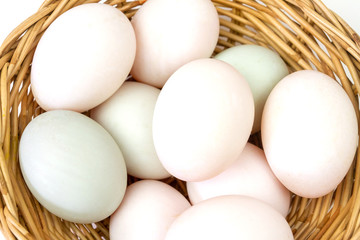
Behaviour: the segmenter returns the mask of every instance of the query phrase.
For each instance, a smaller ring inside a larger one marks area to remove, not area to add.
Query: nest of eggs
[[[98,1],[85,0],[73,1],[49,1],[44,2],[38,12],[19,25],[6,39],[0,47],[0,90],[1,116],[0,120],[1,134],[0,174],[1,188],[0,215],[1,229],[7,239],[109,239],[109,219],[91,224],[78,224],[65,221],[53,215],[40,205],[27,188],[20,171],[18,157],[18,147],[19,139],[27,124],[36,116],[44,112],[35,101],[30,88],[30,68],[37,43],[48,26],[60,15],[69,9],[79,5]],[[260,1],[250,0],[212,0],[220,17],[220,34],[214,54],[233,46],[241,44],[254,44],[275,50],[287,64],[290,72],[306,69],[315,69],[337,79],[349,97],[356,111],[359,120],[359,108],[358,97],[360,86],[360,42],[359,37],[346,22],[328,8],[319,0],[264,0]],[[296,239],[360,239],[359,217],[360,209],[359,183],[360,179],[359,158],[357,154],[347,175],[334,191],[320,198],[310,199],[293,195],[291,203],[291,207],[287,218]],[[109,0],[104,2],[118,8],[130,19],[144,1]],[[186,188],[183,182],[174,178],[163,180],[176,188],[187,197]],[[260,133],[250,136],[250,142],[261,147]],[[129,177],[129,183],[137,181],[135,177]]]

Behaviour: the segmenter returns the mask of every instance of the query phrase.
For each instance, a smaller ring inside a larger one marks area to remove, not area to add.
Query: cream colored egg
[[[236,240],[240,239],[249,240],[293,240],[294,238],[289,225],[283,216],[267,204],[259,200],[244,196],[228,195],[209,199],[196,204],[185,211],[178,217],[175,220],[170,227],[164,240],[220,240]]]
[[[126,168],[121,151],[114,140],[106,130],[97,123],[86,116],[76,112],[61,110],[55,110],[41,114],[29,123],[21,136],[19,148],[19,155],[21,171],[27,185],[34,196],[48,211],[65,220],[78,223],[90,223],[100,221],[111,215],[118,207],[123,198],[127,183],[127,177]]]
[[[154,109],[160,90],[154,87],[138,82],[126,81],[119,89],[119,90],[106,101],[91,111],[91,117],[103,126],[115,139],[123,153],[127,168],[128,174],[143,179],[161,179],[171,176],[164,168],[159,160],[154,147],[152,132],[152,122]]]
[[[124,14],[115,8],[105,4],[92,3],[81,5],[67,11],[56,19],[44,33],[36,49],[31,70],[31,85],[34,96],[39,105],[45,110],[64,109],[81,112],[86,111],[100,104],[112,95],[121,85],[125,80],[129,73],[135,57],[136,43],[134,31],[130,22]]]
[[[289,190],[303,197],[314,198],[322,196],[334,190],[344,177],[352,163],[358,143],[358,129],[357,120],[354,108],[346,93],[337,82],[325,74],[311,70],[304,70],[290,74],[278,83],[269,96],[264,109],[262,123],[262,138],[264,150],[268,161],[275,175]]]
[[[164,239],[164,238],[169,227],[176,217],[191,206],[190,204],[180,192],[163,182],[152,180],[142,180],[129,186],[126,192],[124,199],[119,207],[110,219],[110,236],[111,240],[155,240]]]
[[[155,148],[160,160],[169,173],[180,179],[187,181],[201,181],[215,176],[224,170],[235,161],[243,149],[250,135],[254,117],[254,104],[251,91],[246,81],[235,68],[225,62],[214,59],[199,59],[184,65],[171,76],[160,93],[154,110],[153,127],[153,135]]]
[[[260,131],[261,121],[263,109],[267,98],[274,86],[284,77],[289,74],[287,66],[280,56],[275,52],[262,46],[252,45],[239,45],[226,49],[215,56],[215,58],[227,62],[236,68],[245,78],[249,84],[253,94],[255,105],[255,117],[252,132],[253,133]]]
[[[282,214],[285,218],[288,212],[290,204],[290,193],[279,181],[272,172],[268,164],[265,156],[263,150],[250,143],[247,143],[244,149],[235,162],[227,169],[218,175],[208,180],[197,182],[187,182],[187,190],[192,204],[195,204],[199,202],[213,197],[225,195],[243,195],[253,197],[263,201],[267,203]]]
[[[213,52],[217,42],[219,34],[219,22],[218,15],[214,6],[210,0],[148,0],[137,12],[131,21],[135,31],[137,46],[136,58],[131,73],[136,80],[161,88],[169,77],[173,73],[184,64],[192,60],[201,58],[210,57]]]

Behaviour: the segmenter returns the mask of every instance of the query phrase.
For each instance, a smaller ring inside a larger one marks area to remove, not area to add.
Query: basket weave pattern
[[[19,168],[18,155],[18,145],[21,134],[32,118],[43,112],[36,103],[30,89],[30,67],[36,46],[46,28],[61,14],[67,10],[80,4],[98,2],[93,0],[46,0],[38,11],[17,27],[0,46],[0,142],[1,146],[0,157],[0,228],[7,239],[109,239],[109,219],[93,224],[77,224],[61,220],[50,213],[39,204],[27,189]],[[347,93],[353,104],[359,121],[360,63],[360,38],[340,17],[330,10],[319,0],[232,0],[212,0],[219,13],[221,27],[219,41],[214,53],[238,44],[256,44],[275,50],[286,62],[291,72],[303,69],[316,69],[338,80]],[[319,199],[309,199],[293,196],[290,211],[287,218],[296,239],[360,239],[360,158],[358,153],[350,170],[345,178],[335,191]],[[105,4],[113,5],[131,18],[143,1],[109,0]],[[183,183],[173,178],[164,180],[177,188],[186,195],[186,191]],[[259,136],[252,136],[252,141],[261,146]],[[130,177],[130,182],[137,180]]]

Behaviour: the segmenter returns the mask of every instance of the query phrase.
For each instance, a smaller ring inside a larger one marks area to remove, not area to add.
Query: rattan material
[[[63,221],[46,211],[29,192],[20,173],[17,154],[19,138],[27,123],[35,116],[42,112],[35,101],[30,90],[30,66],[36,45],[45,29],[63,12],[77,5],[99,1],[85,0],[46,0],[37,13],[30,17],[16,28],[0,46],[0,134],[1,138],[0,165],[0,189],[2,197],[0,203],[0,227],[7,239],[109,239],[109,218],[99,223],[83,225]],[[291,71],[303,69],[316,69],[338,79],[354,105],[359,120],[359,107],[358,98],[360,90],[360,38],[341,18],[331,11],[319,0],[264,0],[260,1],[250,0],[213,0],[220,16],[221,30],[216,53],[226,48],[239,44],[256,44],[276,50],[287,63]],[[294,233],[295,239],[360,239],[360,158],[358,153],[347,176],[334,192],[317,199],[308,199],[294,196],[287,219]],[[108,0],[107,4],[114,5],[131,18],[142,1],[128,2],[124,0]],[[185,194],[184,183],[171,178],[166,180]],[[260,145],[259,135],[251,138]]]

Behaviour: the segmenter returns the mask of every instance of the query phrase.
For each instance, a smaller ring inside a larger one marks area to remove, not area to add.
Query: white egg
[[[262,123],[262,140],[265,154],[270,166],[277,177],[289,190],[300,196],[310,198],[320,197],[334,190],[347,173],[353,161],[358,143],[358,128],[357,119],[354,108],[347,94],[335,80],[324,74],[313,70],[303,70],[288,75],[278,83],[270,94],[264,108]]]
[[[162,179],[170,176],[159,160],[154,147],[152,132],[152,121],[155,106],[160,90],[154,87],[138,82],[126,81],[112,97],[91,111],[91,117],[103,126],[114,138],[119,145],[123,153],[127,168],[128,174],[143,179]]]
[[[170,76],[173,73],[184,64],[193,60],[201,58],[210,57],[214,50],[219,36],[219,21],[217,12],[211,0],[148,0],[137,12],[134,16],[131,22],[135,30],[137,46],[137,50],[133,68],[132,67],[131,73],[136,80],[161,88]]]
[[[278,180],[270,169],[263,151],[259,148],[252,144],[247,143],[244,149],[235,162],[227,169],[218,175],[208,180],[195,182],[187,182],[187,191],[192,204],[195,204],[199,202],[213,197],[227,195],[243,195],[253,197],[267,203],[282,214],[285,217],[288,213],[291,198],[290,193]]]
[[[134,31],[129,20],[122,12],[115,8],[105,4],[92,3],[81,5],[69,10],[57,18],[44,33],[36,49],[31,68],[31,85],[34,96],[39,105],[45,110],[64,109],[81,112],[86,111],[100,104],[112,95],[121,85],[125,80],[129,73],[135,57],[136,43]]]
[[[289,225],[283,216],[267,204],[259,200],[244,196],[229,195],[211,198],[194,205],[186,210],[178,217],[177,217],[168,230],[165,240],[220,240],[236,240],[240,239],[249,240],[293,240],[294,238]]]
[[[210,58],[195,60],[182,66],[168,80],[161,91],[154,110],[153,127],[153,135],[155,148],[160,160],[167,171],[176,177],[186,181],[200,181],[213,177],[221,172],[234,162],[242,151],[250,135],[254,117],[254,103],[249,85],[239,72],[230,65],[222,61]]]
[[[164,238],[169,227],[176,217],[191,206],[190,204],[182,194],[172,187],[163,182],[152,180],[142,180],[130,185],[127,190],[123,201],[120,206],[110,218],[110,236],[111,240],[159,240]]]
[[[93,120],[77,112],[61,110],[53,110],[40,115],[29,123],[21,136],[19,150],[20,165],[23,176],[31,192],[42,205],[55,215],[66,220],[78,223],[90,223],[100,221],[111,215],[118,207],[125,193],[127,181],[126,167],[120,150],[116,143],[107,131]]]

